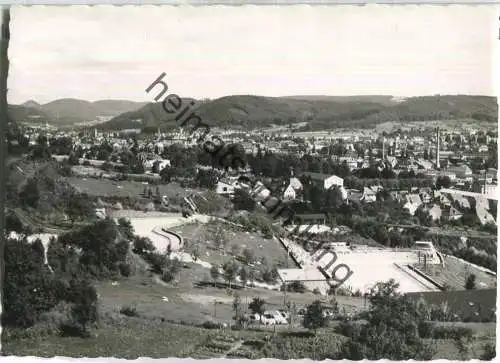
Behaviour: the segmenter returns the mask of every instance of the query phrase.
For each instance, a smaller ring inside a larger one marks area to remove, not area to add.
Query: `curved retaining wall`
[[[184,245],[183,237],[178,234],[159,227],[157,227],[152,230],[152,232],[158,235],[168,239],[170,241],[172,241],[172,236],[179,241],[179,248],[177,249],[172,249],[175,250],[180,250]]]

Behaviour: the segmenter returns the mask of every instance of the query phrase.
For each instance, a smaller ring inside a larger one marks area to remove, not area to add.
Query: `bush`
[[[433,337],[434,329],[434,324],[429,322],[422,322],[418,327],[419,336],[422,338],[431,338]]]
[[[139,315],[136,308],[135,307],[125,306],[120,309],[120,313],[126,316],[133,317],[138,317]]]
[[[13,239],[7,239],[4,249],[5,276],[2,296],[3,300],[2,322],[2,326],[28,327],[34,324],[38,319],[41,313],[48,311],[58,304],[65,294],[64,288],[47,269],[44,265],[37,252],[33,249],[32,245],[25,240],[20,241]]]
[[[470,328],[457,326],[438,326],[433,329],[432,338],[437,339],[454,339],[456,340],[464,338],[468,339],[472,338],[473,334],[472,330]]]
[[[119,266],[119,270],[121,275],[125,277],[129,277],[132,273],[132,266],[129,264],[125,263],[121,263]]]
[[[145,237],[140,237],[136,236],[134,240],[133,251],[135,253],[141,255],[141,256],[145,254],[154,252],[155,250],[154,244],[152,242],[149,238]]]
[[[144,256],[146,260],[150,265],[151,267],[151,271],[154,273],[161,274],[166,266],[167,265],[167,261],[166,257],[161,254],[157,253],[151,253],[149,254]]]
[[[218,322],[209,321],[205,321],[201,326],[206,329],[219,329],[223,327],[222,323]]]
[[[287,285],[288,291],[293,292],[304,293],[306,290],[305,284],[299,281],[295,281]]]
[[[162,278],[161,276],[162,281],[163,281],[167,283],[172,282],[174,280],[175,276],[172,271],[168,270],[165,270],[162,274]]]
[[[63,337],[77,337],[86,338],[90,337],[90,332],[81,325],[76,323],[69,322],[67,323],[62,323],[59,328],[60,330],[60,335]]]

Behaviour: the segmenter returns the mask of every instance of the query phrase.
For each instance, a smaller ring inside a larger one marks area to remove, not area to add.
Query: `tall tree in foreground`
[[[212,265],[211,269],[210,270],[210,274],[214,284],[214,287],[216,287],[216,282],[219,277],[220,273],[218,267],[216,265]]]
[[[264,300],[260,298],[254,298],[250,303],[248,307],[254,314],[259,314],[259,326],[261,322],[262,313],[263,314],[265,310],[265,300]]]
[[[470,274],[467,278],[465,284],[465,289],[469,290],[473,290],[476,289],[476,275],[474,274]]]
[[[307,307],[306,313],[304,317],[303,323],[304,327],[308,329],[313,330],[316,335],[317,329],[326,326],[326,318],[323,314],[323,308],[320,301],[317,300]]]
[[[436,352],[435,347],[422,339],[419,332],[428,324],[426,315],[423,310],[418,308],[417,304],[404,295],[400,294],[397,290],[399,286],[392,278],[389,282],[377,283],[370,293],[370,308],[366,317],[367,323],[362,325],[344,322],[339,327],[340,333],[349,337],[349,341],[344,344],[338,356],[330,358],[357,360],[365,359],[372,360],[384,359],[397,360],[406,360],[410,359],[421,360],[430,360]]]

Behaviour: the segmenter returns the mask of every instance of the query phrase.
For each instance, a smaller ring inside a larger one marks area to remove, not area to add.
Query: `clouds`
[[[172,91],[184,96],[212,98],[229,94],[258,94],[275,96],[291,94],[359,94],[380,93],[400,95],[447,93],[492,94],[492,50],[496,28],[496,14],[493,7],[437,6],[351,6],[301,6],[288,7],[156,6],[128,6],[14,7],[12,11],[12,36],[10,49],[9,102],[19,102],[33,98],[42,102],[62,97],[74,97],[92,100],[109,97],[148,101],[144,88],[161,73],[166,71],[169,86]]]

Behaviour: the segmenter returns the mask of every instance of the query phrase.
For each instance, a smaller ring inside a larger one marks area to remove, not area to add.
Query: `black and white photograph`
[[[494,360],[496,353],[498,150],[499,7],[495,5],[240,5],[17,6],[3,7],[0,67],[3,181],[1,350],[4,357],[77,357],[230,359],[387,360]]]

